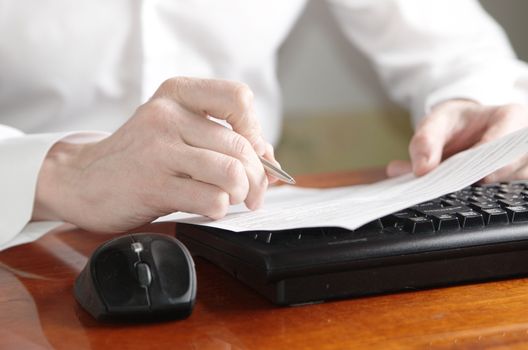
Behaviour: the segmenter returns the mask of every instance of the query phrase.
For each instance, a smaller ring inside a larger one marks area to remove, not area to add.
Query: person
[[[275,71],[276,52],[303,8],[305,0],[149,1],[43,1],[21,2],[6,0],[2,2],[0,56],[0,218],[1,225],[0,244],[3,248],[17,244],[26,224],[31,221],[52,220],[67,221],[87,230],[111,232],[125,231],[174,211],[187,211],[217,219],[225,215],[229,205],[244,202],[250,210],[260,207],[270,180],[259,161],[259,154],[275,163],[272,146],[278,140],[280,127],[280,97]],[[476,0],[328,0],[330,6],[347,37],[366,54],[393,98],[411,110],[417,128],[409,146],[411,163],[396,160],[386,167],[390,177],[411,170],[419,177],[435,168],[446,156],[528,126],[528,70],[515,57],[501,28],[485,13]],[[523,159],[487,177],[488,181],[526,178],[528,170]]]

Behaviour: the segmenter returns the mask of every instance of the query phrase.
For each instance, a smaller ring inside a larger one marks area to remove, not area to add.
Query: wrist
[[[62,142],[58,142],[49,150],[40,169],[37,182],[32,219],[33,221],[46,220],[65,220],[65,210],[70,205],[68,199],[76,196],[72,192],[75,175],[76,165],[76,160],[85,144],[73,144]]]

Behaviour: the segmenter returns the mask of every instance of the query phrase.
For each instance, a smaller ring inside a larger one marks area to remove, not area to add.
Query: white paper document
[[[335,226],[353,229],[373,220],[402,209],[461,189],[477,181],[528,153],[528,128],[486,144],[459,153],[443,162],[432,172],[424,176],[417,178],[410,174],[372,184],[328,189],[310,189],[291,186],[280,186],[269,190],[262,208],[253,212],[248,211],[243,205],[233,206],[226,217],[216,221],[200,216],[183,213],[177,213],[161,218],[157,221],[174,221],[205,225],[234,231],[257,230],[278,230],[305,227]]]

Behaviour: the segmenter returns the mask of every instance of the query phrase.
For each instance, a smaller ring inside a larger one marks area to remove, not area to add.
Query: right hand
[[[252,92],[245,84],[230,81],[187,78],[173,78],[164,82],[150,100],[138,108],[135,114],[111,136],[97,143],[78,145],[58,143],[49,152],[40,171],[33,215],[33,220],[54,219],[66,221],[88,230],[111,232],[125,231],[149,222],[161,216],[177,211],[195,213],[217,219],[225,215],[229,205],[244,202],[249,209],[259,208],[268,185],[268,179],[257,155],[262,155],[275,163],[272,147],[262,139],[260,126],[254,114]],[[208,115],[225,120],[232,126],[231,130],[209,119]]]

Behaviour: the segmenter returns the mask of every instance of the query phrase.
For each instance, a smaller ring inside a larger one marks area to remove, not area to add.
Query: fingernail
[[[420,173],[425,169],[426,169],[429,162],[429,157],[425,155],[418,155],[413,163],[413,172],[416,173]]]
[[[417,160],[418,160],[419,163],[423,164],[427,164],[429,161],[429,156],[425,155],[419,155]]]
[[[396,164],[391,166],[387,169],[387,173],[389,177],[394,177],[409,173],[410,172],[412,171],[410,164],[406,166],[407,165],[404,165]]]

